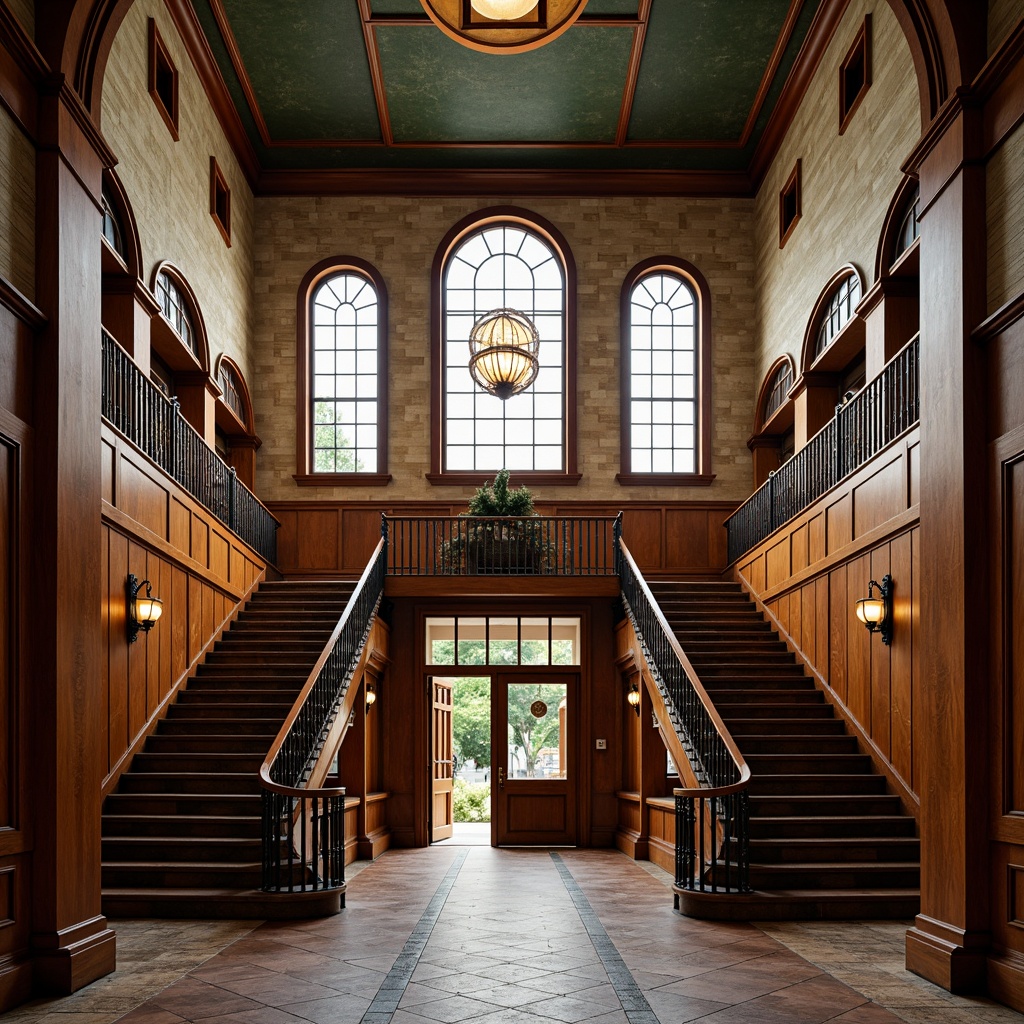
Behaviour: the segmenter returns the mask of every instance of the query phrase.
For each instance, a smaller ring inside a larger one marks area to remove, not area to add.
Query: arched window
[[[337,256],[319,263],[305,275],[298,293],[298,396],[297,483],[321,485],[379,485],[388,483],[387,460],[387,293],[383,279],[372,265],[354,256]]]
[[[710,409],[710,296],[706,280],[692,264],[670,257],[654,257],[634,267],[624,281],[621,300],[622,349],[621,470],[617,480],[626,484],[706,484],[711,482]]]
[[[758,487],[766,480],[769,474],[781,466],[793,453],[795,445],[795,403],[789,396],[795,382],[795,369],[793,359],[787,355],[783,355],[774,362],[766,374],[759,392],[754,420],[754,431],[747,443],[753,457],[754,486]]]
[[[829,302],[820,319],[816,336],[815,357],[820,356],[833,342],[852,317],[861,297],[861,284],[859,275],[853,271],[844,275],[836,284],[829,298]]]
[[[786,400],[794,380],[793,370],[791,361],[787,358],[780,362],[777,369],[767,379],[764,402],[760,417],[761,426],[764,426],[781,407]]]
[[[915,188],[908,200],[901,218],[896,240],[895,254],[896,260],[907,251],[919,236],[919,223],[920,193],[919,188]]]
[[[163,270],[156,275],[155,294],[163,315],[177,335],[193,354],[198,356],[198,339],[191,311],[182,291],[167,271]]]
[[[498,208],[481,212],[455,226],[442,241],[434,260],[435,297],[433,323],[434,378],[432,480],[482,482],[504,467],[518,479],[556,483],[576,483],[575,418],[575,267],[566,243],[555,227],[525,210]],[[504,401],[482,390],[469,373],[469,335],[474,323],[487,313],[502,308],[517,310],[531,320],[539,334],[539,372],[530,387]]]
[[[210,371],[209,349],[205,326],[195,294],[182,273],[171,263],[163,261],[154,268],[152,290],[158,310],[151,322],[151,377],[170,395],[176,395],[182,400],[183,412],[186,401],[181,388],[204,387]],[[205,403],[196,398],[196,409],[186,415],[199,431],[206,416],[200,416],[199,407]]]
[[[215,377],[221,392],[215,404],[215,437],[218,454],[237,471],[239,480],[252,490],[255,483],[255,453],[262,444],[255,432],[253,410],[249,390],[240,368],[231,358],[222,353],[217,359]]]

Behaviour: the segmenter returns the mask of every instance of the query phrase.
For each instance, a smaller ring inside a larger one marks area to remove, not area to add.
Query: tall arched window
[[[575,268],[566,243],[555,227],[525,210],[498,208],[481,212],[455,226],[441,243],[434,260],[434,368],[432,481],[482,482],[504,467],[518,479],[556,483],[576,483],[575,414]],[[504,401],[482,390],[471,378],[469,336],[474,323],[488,312],[503,308],[515,309],[530,319],[540,333],[539,372],[530,387]]]
[[[304,277],[298,292],[297,385],[297,483],[321,485],[385,485],[390,478],[387,469],[387,293],[383,280],[373,266],[357,257],[339,256],[318,263]]]
[[[692,264],[670,257],[654,257],[635,266],[624,280],[621,303],[622,349],[621,470],[617,480],[625,484],[703,485],[712,482],[711,466],[710,296],[706,280]]]

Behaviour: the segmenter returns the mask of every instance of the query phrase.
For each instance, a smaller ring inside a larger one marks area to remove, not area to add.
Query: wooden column
[[[798,380],[791,394],[795,404],[794,436],[795,450],[802,448],[835,414],[836,400],[836,386],[834,374],[804,373]]]
[[[921,713],[915,717],[915,744],[920,750],[921,912],[907,938],[907,968],[953,991],[963,992],[983,986],[989,940],[989,846],[987,718],[988,610],[987,551],[1001,539],[989,535],[986,518],[985,375],[984,352],[970,340],[970,329],[982,320],[985,310],[985,173],[976,158],[980,142],[980,111],[956,105],[927,132],[912,160],[921,172],[921,580]]]
[[[35,452],[32,580],[30,586],[30,686],[28,696],[31,722],[30,779],[34,833],[32,927],[35,984],[38,989],[68,993],[114,969],[115,941],[100,908],[100,826],[101,782],[106,769],[104,677],[102,673],[101,592],[100,351],[101,281],[99,231],[102,166],[113,159],[78,99],[61,76],[54,76],[39,99],[40,146],[36,164],[37,216],[37,300],[48,321],[38,337],[33,366]]]

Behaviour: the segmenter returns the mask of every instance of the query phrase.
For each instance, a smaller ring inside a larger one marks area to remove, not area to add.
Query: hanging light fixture
[[[631,706],[638,718],[640,714],[640,693],[636,683],[637,682],[633,682],[627,696],[627,703]]]
[[[488,312],[475,323],[469,334],[470,353],[469,370],[475,382],[486,391],[504,401],[529,387],[536,378],[539,368],[539,334],[533,323],[524,313],[512,309],[502,308]]]
[[[857,617],[865,624],[869,632],[880,632],[883,643],[889,645],[892,639],[893,597],[893,581],[891,575],[886,574],[882,579],[881,584],[873,580],[869,580],[869,590],[868,597],[857,600],[856,609]],[[876,587],[879,597],[872,597],[872,591]]]
[[[471,7],[483,17],[497,21],[513,21],[521,18],[537,7],[538,0],[470,0]]]

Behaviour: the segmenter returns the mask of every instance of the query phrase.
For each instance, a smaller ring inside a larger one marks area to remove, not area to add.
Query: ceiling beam
[[[394,144],[394,140],[387,100],[383,69],[374,26],[370,0],[359,0],[359,9],[366,53],[383,145],[390,146]]]
[[[638,11],[638,23],[635,27],[629,59],[621,107],[616,132],[616,145],[621,147],[627,140],[628,130],[646,35],[653,0],[640,0]]]

